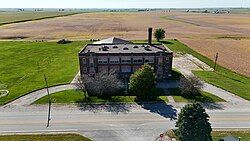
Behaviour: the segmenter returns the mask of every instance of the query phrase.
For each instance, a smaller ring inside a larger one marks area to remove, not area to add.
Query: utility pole
[[[49,91],[47,80],[47,78],[45,74],[44,73],[44,77],[46,85],[48,97],[48,105],[49,103],[48,108],[48,113],[47,126],[45,127],[49,127],[50,122],[51,118],[51,101]]]
[[[217,52],[215,56],[214,67],[214,72],[216,69],[218,57],[218,53]]]

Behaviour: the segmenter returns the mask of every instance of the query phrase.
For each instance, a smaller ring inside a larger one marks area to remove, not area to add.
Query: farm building
[[[122,77],[127,77],[139,68],[146,63],[150,64],[154,69],[156,74],[159,79],[164,78],[170,77],[171,75],[172,66],[173,52],[167,48],[164,44],[151,44],[152,38],[152,28],[149,28],[148,33],[148,44],[135,44],[125,40],[114,37],[99,41],[92,44],[88,44],[81,50],[79,54],[80,72],[81,75],[85,74],[94,75],[99,72],[117,72]]]

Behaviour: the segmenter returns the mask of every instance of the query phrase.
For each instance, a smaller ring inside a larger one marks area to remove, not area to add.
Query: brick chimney
[[[152,43],[152,28],[150,28],[152,27],[148,28],[148,44],[151,45]]]

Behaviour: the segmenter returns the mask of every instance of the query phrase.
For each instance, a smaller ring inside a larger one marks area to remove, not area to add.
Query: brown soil
[[[0,39],[5,39],[11,37],[29,37],[24,40],[37,40],[41,39],[54,40],[65,38],[76,40],[91,39],[91,38],[100,39],[112,36],[122,37],[121,38],[134,40],[137,39],[147,39],[147,27],[159,28],[160,27],[166,29],[167,33],[167,38],[177,38],[192,48],[213,60],[214,53],[219,52],[219,58],[218,63],[221,65],[243,74],[250,76],[250,14],[197,14],[174,12],[144,12],[138,13],[87,13],[64,17],[15,24],[0,26]],[[165,15],[165,19],[161,18]]]

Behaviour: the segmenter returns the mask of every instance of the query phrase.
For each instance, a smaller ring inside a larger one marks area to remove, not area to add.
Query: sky
[[[0,0],[0,8],[203,8],[228,7],[250,7],[250,0]]]

